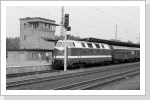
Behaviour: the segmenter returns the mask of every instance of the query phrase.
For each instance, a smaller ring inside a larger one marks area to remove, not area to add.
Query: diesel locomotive
[[[103,43],[99,43],[83,41],[67,40],[67,67],[72,68],[79,66],[83,66],[91,64],[108,63],[106,62],[117,63],[121,61],[136,60],[140,60],[140,48],[128,47],[118,46],[110,45]],[[54,59],[53,64],[54,68],[60,68],[64,66],[64,49],[65,43],[63,40],[59,40],[54,48],[54,54],[53,52]]]

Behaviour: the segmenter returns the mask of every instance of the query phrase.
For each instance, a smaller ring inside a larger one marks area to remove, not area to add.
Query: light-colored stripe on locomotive
[[[92,56],[68,56],[68,58],[100,58],[109,57],[113,57],[110,55],[102,55],[94,56],[96,55]],[[53,57],[56,58],[64,58],[64,56],[55,56],[57,57]]]

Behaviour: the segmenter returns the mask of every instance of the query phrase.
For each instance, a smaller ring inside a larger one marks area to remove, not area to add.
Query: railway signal
[[[64,57],[64,71],[68,70],[67,69],[67,58],[68,60],[67,51],[67,31],[71,31],[71,27],[67,27],[69,26],[69,14],[65,14],[64,26],[65,30],[65,46],[64,50],[65,48]]]
[[[65,19],[64,26],[66,29],[69,25],[69,14],[65,14]]]
[[[64,27],[65,27],[67,31],[71,31],[71,27],[69,27],[69,14],[65,14],[65,16]]]
[[[71,27],[67,27],[67,31],[71,31]]]

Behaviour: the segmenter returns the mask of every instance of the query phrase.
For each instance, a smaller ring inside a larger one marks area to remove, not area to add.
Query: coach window
[[[85,47],[85,44],[83,43],[81,43],[82,47]]]
[[[89,48],[93,48],[92,44],[91,43],[87,43],[87,44]]]
[[[95,44],[96,48],[100,48],[99,44]]]

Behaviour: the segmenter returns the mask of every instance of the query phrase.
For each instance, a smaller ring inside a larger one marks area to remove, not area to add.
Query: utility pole
[[[68,70],[67,69],[67,62],[68,58],[67,51],[67,31],[70,31],[71,29],[71,27],[69,27],[69,14],[65,14],[65,18],[63,27],[65,31],[65,35],[64,33],[65,37],[65,46],[64,50],[65,48],[64,55],[64,71]]]
[[[61,31],[60,36],[64,36],[64,26],[63,28],[64,22],[64,7],[63,5],[61,12]]]
[[[115,39],[117,42],[117,23],[116,26],[116,32]]]
[[[140,32],[139,34],[139,45],[140,43]]]
[[[65,33],[64,32],[65,38],[65,43],[64,56],[64,71],[67,71],[67,58],[68,60],[67,53],[67,29],[65,28],[64,27]]]
[[[126,40],[127,38],[127,27],[126,29]],[[127,42],[127,40],[124,41]]]

